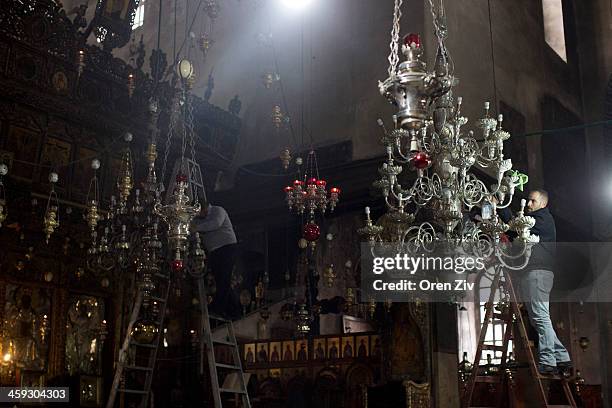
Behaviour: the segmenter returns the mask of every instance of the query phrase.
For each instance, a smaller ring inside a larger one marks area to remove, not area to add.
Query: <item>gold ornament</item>
[[[329,288],[333,287],[334,281],[336,277],[336,275],[334,271],[334,266],[335,265],[331,264],[325,268],[323,276],[324,280],[324,281]]]
[[[308,241],[304,238],[300,238],[298,242],[298,246],[300,249],[304,249],[307,248],[308,244]]]
[[[257,305],[259,305],[263,299],[264,295],[264,285],[262,280],[259,280],[259,281],[255,288],[255,296]]]
[[[281,161],[284,170],[287,170],[291,161],[291,153],[289,149],[290,148],[284,148],[286,149],[282,150],[279,157]]]
[[[376,303],[372,297],[370,297],[368,303],[367,309],[371,319],[373,320],[376,309]]]
[[[91,200],[87,207],[86,213],[86,217],[87,225],[89,226],[92,233],[94,232],[100,219],[100,216],[98,212],[98,208],[96,200]]]
[[[132,160],[131,151],[127,147],[123,153],[121,161],[120,170],[120,175],[117,182],[117,186],[119,191],[119,204],[121,211],[125,211],[127,201],[133,187],[133,181]],[[130,142],[131,140],[131,133],[130,135]]]
[[[152,321],[148,319],[141,319],[136,322],[132,330],[132,336],[138,343],[143,344],[148,344],[152,343],[158,333],[158,328],[156,324]]]
[[[51,236],[54,232],[56,228],[60,225],[57,213],[58,209],[56,206],[51,206],[47,211],[44,218],[44,227],[43,231],[46,235],[46,243],[48,244]]]
[[[208,52],[214,43],[214,41],[210,36],[208,33],[203,33],[198,40],[198,45],[204,56],[205,57],[207,56]]]
[[[275,105],[273,108],[271,118],[272,118],[272,122],[275,128],[278,130],[280,129],[284,116],[279,105]]]

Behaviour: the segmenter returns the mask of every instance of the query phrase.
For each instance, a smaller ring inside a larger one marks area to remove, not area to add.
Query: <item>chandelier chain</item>
[[[447,35],[446,17],[444,11],[443,0],[440,0],[439,11],[437,12],[432,0],[428,0],[432,17],[432,21],[434,28],[434,33],[436,37],[441,54],[445,64],[448,63],[450,72],[452,74],[454,70],[454,65],[446,47],[445,42]]]
[[[188,114],[189,96],[187,92],[184,92],[183,97],[184,102],[183,111],[183,129],[181,141],[181,172],[184,165],[186,148],[187,146],[187,140],[189,131],[188,120]]]
[[[165,144],[164,157],[161,175],[160,179],[162,184],[164,182],[167,165],[167,162],[170,150],[171,143],[174,133],[174,129],[177,113],[177,101],[176,96],[172,103],[171,117],[169,123],[167,136]]]
[[[401,12],[401,7],[404,0],[395,0],[394,5],[393,24],[391,34],[390,50],[391,50],[388,60],[390,64],[388,71],[389,77],[393,77],[395,74],[396,67],[399,61],[399,56],[398,52],[399,44],[399,39]]]
[[[191,159],[194,163],[196,162],[195,141],[195,134],[193,114],[193,107],[192,98],[194,97],[188,94],[187,97],[188,101],[187,106],[187,124],[189,135],[189,139]],[[197,187],[193,189],[193,195],[194,195],[192,203],[196,203],[198,200],[197,192],[198,193]]]

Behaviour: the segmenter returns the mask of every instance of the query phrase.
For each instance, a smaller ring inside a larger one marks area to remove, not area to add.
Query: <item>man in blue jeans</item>
[[[525,270],[517,273],[521,274],[520,285],[521,294],[531,323],[538,335],[539,372],[543,374],[553,374],[557,371],[567,376],[573,366],[569,354],[556,335],[550,318],[549,301],[554,279],[556,229],[554,220],[547,207],[548,201],[548,193],[543,190],[535,190],[530,192],[527,204],[528,214],[536,220],[535,224],[531,231],[533,235],[539,236],[539,244],[533,246],[531,256]],[[510,211],[500,211],[500,216],[506,223],[510,218]]]

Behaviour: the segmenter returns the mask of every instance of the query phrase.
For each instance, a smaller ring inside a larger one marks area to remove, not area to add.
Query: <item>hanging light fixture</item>
[[[287,203],[290,210],[295,209],[299,214],[303,214],[307,210],[309,220],[314,220],[317,209],[323,215],[327,209],[334,211],[339,199],[340,189],[336,187],[332,187],[328,193],[326,180],[319,178],[319,172],[315,150],[311,150],[307,159],[307,169],[302,179],[295,179],[292,186],[290,185],[284,188]]]
[[[382,191],[388,214],[405,219],[405,227],[399,230],[397,240],[417,248],[432,247],[441,244],[447,247],[468,247],[479,254],[492,253],[500,260],[508,256],[500,242],[502,233],[510,229],[516,231],[523,245],[522,254],[529,255],[530,243],[538,240],[528,232],[536,220],[521,213],[507,225],[500,220],[495,210],[510,206],[517,186],[521,185],[521,175],[512,171],[512,162],[503,154],[503,142],[511,136],[502,126],[503,116],[491,117],[489,102],[485,104],[484,116],[475,123],[482,133],[482,142],[477,141],[472,131],[466,132],[461,128],[469,121],[461,113],[462,97],[455,98],[452,89],[457,83],[450,54],[445,44],[447,33],[443,4],[437,10],[429,0],[438,47],[433,69],[429,70],[423,59],[423,44],[418,34],[410,34],[404,37],[400,48],[405,60],[399,63],[401,0],[395,0],[389,60],[388,78],[378,84],[380,93],[398,109],[388,130],[381,119],[377,120],[382,131],[381,143],[385,146],[386,159],[379,170],[381,177],[373,185]],[[464,229],[463,216],[475,206],[482,206],[485,212],[491,210],[484,221],[471,230]],[[371,243],[382,241],[382,229],[373,225],[366,207],[366,226],[358,231]],[[474,165],[491,170],[496,183],[488,187],[470,171]],[[431,219],[414,225],[415,213],[424,209],[430,211]],[[400,184],[398,177],[401,173],[413,173],[416,177],[410,186]],[[529,261],[526,255],[523,265],[504,265],[513,269],[521,268]]]
[[[51,236],[54,232],[60,225],[59,216],[59,203],[57,195],[55,191],[55,185],[59,179],[58,174],[54,172],[49,173],[50,191],[48,198],[46,210],[43,223],[44,227],[43,230],[45,234],[46,238],[47,245]]]

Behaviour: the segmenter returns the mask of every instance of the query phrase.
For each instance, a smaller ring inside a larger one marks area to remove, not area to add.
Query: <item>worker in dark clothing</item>
[[[572,366],[569,354],[556,335],[550,318],[549,301],[554,279],[556,230],[554,218],[547,207],[548,201],[548,193],[543,190],[535,190],[530,192],[527,204],[527,214],[535,219],[535,225],[531,229],[531,234],[539,236],[539,243],[533,246],[530,259],[521,276],[520,283],[522,297],[531,323],[538,335],[539,372],[543,374],[552,374],[558,371],[565,375],[571,370]],[[508,209],[499,210],[499,215],[504,222],[508,222],[512,216]]]
[[[203,234],[202,240],[208,255],[208,266],[215,278],[216,286],[216,291],[209,309],[212,314],[234,320],[240,318],[240,305],[231,288],[231,277],[236,258],[237,248],[237,239],[227,212],[223,207],[211,205],[205,202],[199,215],[192,222],[194,230]]]

